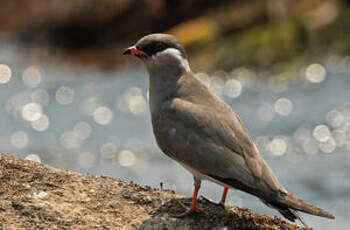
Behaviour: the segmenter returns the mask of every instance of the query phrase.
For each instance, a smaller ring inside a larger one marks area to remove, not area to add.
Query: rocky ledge
[[[286,221],[276,217],[272,218],[266,215],[260,215],[246,208],[240,208],[232,206],[228,206],[224,209],[199,199],[198,205],[205,212],[194,214],[182,219],[172,218],[169,214],[182,212],[181,206],[176,202],[180,200],[185,203],[190,203],[190,198],[176,194],[172,191],[155,189],[121,181],[110,177],[85,175],[55,168],[36,162],[24,160],[5,155],[0,155],[0,229],[130,229],[258,229],[306,229],[291,224]]]

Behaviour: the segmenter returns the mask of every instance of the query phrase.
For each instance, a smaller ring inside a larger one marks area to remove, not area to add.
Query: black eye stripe
[[[169,48],[173,48],[177,50],[181,53],[182,57],[187,58],[186,52],[185,52],[184,48],[181,43],[178,39],[171,35],[163,34],[150,34],[140,39],[136,44],[137,48],[142,51],[146,53],[148,56],[152,56]]]
[[[154,42],[146,44],[138,48],[145,52],[150,56],[156,53],[164,50],[170,47],[169,45],[163,42],[160,41]]]
[[[156,52],[164,50],[166,47],[166,45],[165,44],[161,42],[157,42],[156,44],[155,42],[154,49],[155,53]]]
[[[173,48],[179,50],[184,58],[185,57],[186,57],[185,51],[179,42],[165,39],[163,40],[142,40],[137,44],[137,48],[141,50],[147,54],[149,56],[151,56],[163,51],[169,48]]]

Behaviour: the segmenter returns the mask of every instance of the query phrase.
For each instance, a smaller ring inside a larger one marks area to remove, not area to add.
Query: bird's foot
[[[181,202],[177,200],[176,200],[179,205],[185,210],[184,212],[176,215],[169,215],[172,217],[178,218],[182,218],[187,216],[193,213],[202,213],[206,214],[206,212],[201,209],[197,208],[198,207],[190,208],[186,206],[186,205]]]
[[[225,204],[222,202],[216,202],[210,199],[205,197],[205,196],[202,195],[199,197],[209,203],[219,206],[223,208],[225,208]]]

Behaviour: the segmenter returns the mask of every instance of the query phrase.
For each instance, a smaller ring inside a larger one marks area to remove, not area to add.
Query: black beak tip
[[[131,53],[131,48],[128,48],[124,50],[123,55],[130,55]]]

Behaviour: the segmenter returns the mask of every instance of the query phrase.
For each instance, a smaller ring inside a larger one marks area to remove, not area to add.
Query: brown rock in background
[[[350,11],[347,1],[299,0],[251,0],[247,1],[227,0],[220,1],[210,0],[182,0],[176,1],[164,0],[8,0],[2,0],[0,10],[0,36],[6,37],[10,40],[19,42],[29,47],[37,47],[49,49],[48,55],[43,58],[56,57],[65,63],[77,63],[102,67],[111,68],[125,64],[125,59],[121,54],[124,48],[146,34],[158,32],[171,32],[180,38],[184,43],[190,54],[194,70],[208,70],[221,69],[229,71],[240,66],[246,66],[253,69],[272,70],[278,70],[294,63],[305,62],[309,60],[318,61],[330,54],[346,55],[350,53],[350,43],[347,38],[350,30],[350,20],[347,15]],[[34,49],[28,49],[29,55],[38,55]]]

